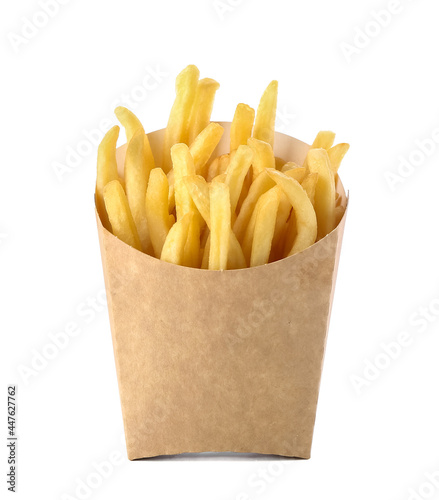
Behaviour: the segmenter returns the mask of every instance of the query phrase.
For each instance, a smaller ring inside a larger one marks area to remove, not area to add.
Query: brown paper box
[[[325,346],[346,213],[339,226],[330,234],[303,252],[268,265],[242,270],[214,271],[194,269],[163,262],[131,248],[104,229],[98,217],[97,221],[128,455],[128,459],[192,452],[245,452],[309,458],[310,454]],[[310,146],[278,132],[275,139],[275,156],[301,164]],[[163,130],[148,134],[156,161],[160,165]],[[226,130],[215,154],[228,151],[229,123],[222,123]],[[118,149],[118,162],[121,175],[125,150],[125,146]],[[339,181],[337,188],[346,203],[343,187]]]

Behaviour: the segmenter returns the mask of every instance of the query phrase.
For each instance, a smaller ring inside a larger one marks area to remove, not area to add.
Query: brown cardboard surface
[[[190,452],[225,451],[271,454],[309,458],[328,326],[346,213],[338,227],[324,238],[299,254],[257,268],[223,271],[210,271],[173,265],[139,252],[120,241],[103,227],[98,216],[97,221],[128,455],[129,459]],[[277,132],[275,140],[275,155],[288,160],[302,162],[310,146]],[[159,165],[163,130],[148,135]],[[224,123],[226,130],[217,151],[228,151],[228,123]],[[125,146],[118,149],[118,162],[121,170]],[[337,188],[346,201],[343,187],[339,181]]]

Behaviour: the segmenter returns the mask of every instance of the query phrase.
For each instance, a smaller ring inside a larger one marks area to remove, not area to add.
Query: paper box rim
[[[347,210],[349,202],[349,192],[346,194],[343,184],[339,176],[336,185],[336,190],[343,197],[345,209],[343,216],[337,225],[332,231],[316,242],[307,248],[298,253],[260,266],[240,268],[239,269],[213,270],[198,268],[194,268],[175,264],[164,261],[157,257],[147,254],[132,247],[118,238],[103,226],[95,204],[95,213],[98,224],[102,230],[108,234],[107,236],[117,241],[117,243],[122,245],[134,252],[142,254],[143,258],[147,260],[152,259],[161,263],[161,265],[188,269],[197,273],[203,272],[204,273],[237,273],[254,272],[258,269],[266,269],[267,266],[283,265],[285,261],[293,259],[298,255],[309,251],[319,245],[322,245],[325,240],[344,223],[347,214]],[[292,139],[300,143],[305,147],[311,147],[308,144],[287,134],[276,132],[275,136],[282,136],[288,139]],[[224,127],[224,135],[228,132],[231,122],[221,121],[215,121],[220,125]],[[127,147],[127,142],[116,149],[120,156]],[[166,129],[160,129],[147,133],[147,135],[163,132]],[[218,146],[210,157],[215,158]],[[122,166],[118,163],[118,170],[122,172]]]

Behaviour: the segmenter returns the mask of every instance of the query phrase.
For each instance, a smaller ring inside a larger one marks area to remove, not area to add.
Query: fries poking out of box
[[[215,270],[235,269],[263,265],[302,251],[331,232],[341,220],[344,209],[336,195],[336,183],[340,164],[350,145],[343,143],[334,145],[335,134],[327,130],[318,133],[302,165],[275,156],[275,122],[278,88],[278,81],[272,81],[264,91],[256,111],[246,104],[238,103],[230,129],[230,152],[214,158],[214,153],[223,136],[224,128],[210,119],[219,83],[209,78],[199,79],[199,69],[190,64],[176,78],[176,95],[165,132],[161,164],[157,164],[141,121],[125,107],[116,107],[115,114],[126,131],[127,143],[123,179],[117,174],[116,145],[119,133],[119,126],[111,128],[99,145],[96,190],[96,205],[102,224],[125,243],[152,256],[179,265]]]

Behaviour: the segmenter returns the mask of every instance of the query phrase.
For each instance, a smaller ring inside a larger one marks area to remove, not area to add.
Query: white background
[[[1,125],[2,148],[0,192],[1,342],[1,495],[6,492],[6,384],[18,385],[18,499],[78,499],[80,481],[92,481],[93,489],[83,492],[82,498],[107,499],[290,499],[439,499],[439,350],[438,225],[438,144],[430,140],[428,155],[419,152],[420,143],[432,137],[439,126],[438,0],[391,1],[391,14],[380,13],[381,26],[374,21],[374,13],[390,7],[386,0],[286,2],[282,0],[105,1],[65,0],[48,20],[37,0],[3,2],[1,20]],[[101,307],[94,314],[89,304],[104,288],[93,206],[96,149],[84,137],[105,119],[117,123],[112,112],[116,101],[135,96],[133,108],[149,131],[165,126],[173,98],[175,75],[189,63],[197,64],[202,74],[221,82],[212,119],[230,120],[238,101],[254,106],[271,78],[280,80],[278,129],[310,143],[319,129],[333,129],[339,141],[352,143],[340,173],[351,198],[328,343],[311,461],[222,456],[178,458],[130,462],[125,457],[122,423],[107,311]],[[81,331],[59,353],[50,352],[51,335],[62,331],[73,321]],[[83,149],[71,171],[56,175],[53,166],[66,165],[68,148]],[[403,331],[409,340],[390,361],[381,344],[395,342]],[[122,456],[106,478],[96,476],[94,465],[118,455]],[[395,172],[404,158],[408,163],[394,190],[385,176]],[[162,76],[147,80],[153,89],[141,90],[142,81],[152,70]],[[375,361],[382,367],[364,377],[365,367]],[[35,359],[44,352],[54,356],[43,366]],[[39,368],[30,375],[22,375],[33,364]],[[32,30],[27,21],[41,25]]]

